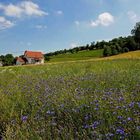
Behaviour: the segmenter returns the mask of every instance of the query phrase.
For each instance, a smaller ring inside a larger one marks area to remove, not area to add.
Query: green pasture
[[[69,61],[84,60],[90,59],[93,58],[99,58],[103,56],[103,50],[93,50],[91,51],[82,51],[75,53],[71,54],[73,53],[60,54],[55,56],[50,57],[50,62],[56,62]]]

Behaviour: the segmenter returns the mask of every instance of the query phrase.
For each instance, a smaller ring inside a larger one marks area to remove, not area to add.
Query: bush
[[[106,56],[111,56],[112,54],[110,46],[105,46],[104,48],[103,55]]]

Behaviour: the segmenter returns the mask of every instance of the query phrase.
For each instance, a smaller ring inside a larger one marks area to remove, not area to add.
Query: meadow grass
[[[123,59],[119,60],[88,61],[78,61],[76,62],[49,64],[37,66],[32,66],[10,67],[0,68],[0,134],[3,139],[9,140],[13,139],[18,140],[26,139],[35,140],[58,139],[98,139],[108,140],[127,139],[127,140],[140,139],[140,60],[134,59]]]
[[[98,50],[86,51],[88,50],[84,51],[80,51],[76,53],[71,54],[73,53],[60,54],[55,56],[51,56],[50,58],[50,62],[58,62],[63,61],[61,62],[68,61],[72,61],[81,60],[85,60],[93,58],[99,58],[103,56],[103,50],[101,49],[102,50]]]

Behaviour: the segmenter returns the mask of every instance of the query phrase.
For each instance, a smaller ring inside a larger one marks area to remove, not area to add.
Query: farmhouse
[[[25,63],[30,64],[43,64],[44,62],[44,57],[42,53],[43,52],[37,52],[29,51],[25,51],[24,56],[25,59],[26,57],[27,62]]]
[[[29,51],[25,51],[23,56],[22,57],[18,57],[16,60],[16,65],[33,64],[43,64],[44,62],[44,54],[43,56],[42,52]]]

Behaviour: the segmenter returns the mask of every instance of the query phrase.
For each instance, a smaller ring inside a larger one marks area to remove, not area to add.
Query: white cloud
[[[70,49],[74,48],[78,46],[76,43],[71,43],[70,45]]]
[[[31,15],[42,16],[47,15],[49,14],[41,10],[40,9],[38,5],[30,1],[24,1],[26,2],[21,2],[20,6],[23,10],[25,14],[31,16]]]
[[[79,26],[80,24],[80,22],[78,21],[73,22],[75,23],[75,25]]]
[[[129,19],[133,22],[138,22],[140,20],[140,16],[139,16],[133,11],[128,11],[127,16],[128,14]]]
[[[13,27],[15,24],[9,20],[8,21],[5,17],[1,17],[0,15],[0,30],[1,30]]]
[[[2,5],[0,5],[0,9],[4,10],[5,15],[15,17],[20,17],[21,13],[22,13],[22,9],[19,7],[12,4],[10,4],[6,6]]]
[[[47,15],[49,14],[45,12],[40,9],[39,5],[36,4],[30,1],[25,1],[21,2],[15,5],[13,4],[6,5],[0,4],[0,10],[4,10],[3,11],[6,16],[15,17],[21,17],[22,15],[29,16],[42,16]]]
[[[99,25],[98,21],[91,21],[90,25],[93,27],[95,27]]]
[[[63,13],[63,11],[59,10],[57,11],[56,12],[57,15],[62,15]]]
[[[36,25],[35,28],[38,29],[47,29],[47,26],[45,25]]]
[[[91,20],[90,26],[95,27],[100,25],[103,26],[107,26],[111,25],[114,21],[114,17],[109,13],[107,12],[103,12],[105,13],[100,14],[97,19],[98,20],[92,21]]]

